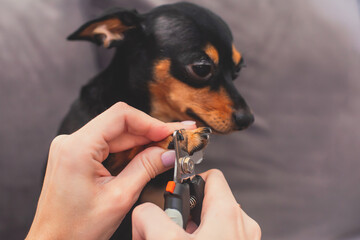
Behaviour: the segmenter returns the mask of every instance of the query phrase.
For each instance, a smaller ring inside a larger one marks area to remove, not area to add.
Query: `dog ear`
[[[97,18],[88,22],[83,25],[66,39],[71,40],[85,40],[90,41],[98,45],[102,45],[107,48],[117,46],[124,40],[126,32],[131,29],[135,29],[140,28],[140,24],[142,20],[141,16],[137,12],[136,10],[128,10],[116,8],[118,9],[112,9],[112,10]]]

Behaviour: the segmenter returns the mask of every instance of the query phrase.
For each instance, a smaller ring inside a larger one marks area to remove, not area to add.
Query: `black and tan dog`
[[[87,40],[107,48],[115,47],[116,51],[113,59],[109,66],[82,88],[80,96],[72,106],[70,111],[60,127],[59,134],[67,134],[75,131],[116,102],[122,101],[149,114],[154,117],[166,122],[172,121],[195,120],[198,126],[210,127],[215,133],[225,134],[237,130],[241,130],[253,123],[254,119],[245,101],[236,89],[233,82],[243,65],[243,58],[234,46],[231,31],[222,19],[210,11],[190,3],[176,3],[178,4],[160,6],[145,14],[140,14],[133,10],[117,9],[108,12],[102,16],[86,23],[67,38],[71,40]],[[121,171],[138,149],[111,156],[104,163],[113,175]],[[193,139],[187,149],[191,151],[205,145],[207,128],[200,128],[186,133]],[[167,181],[170,175],[166,173],[149,184],[158,186]],[[130,237],[131,231],[128,225],[129,221],[124,220],[121,228],[126,229],[121,234],[122,238]],[[158,145],[168,148],[171,141],[170,137]]]

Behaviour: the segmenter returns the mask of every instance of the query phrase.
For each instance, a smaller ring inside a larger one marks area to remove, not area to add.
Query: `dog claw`
[[[209,133],[203,133],[200,135],[202,139],[204,139],[208,140],[210,136]]]
[[[207,127],[205,127],[201,130],[201,134],[200,135],[202,139],[208,140],[210,136],[210,135],[212,132],[211,128]]]
[[[206,133],[211,134],[212,132],[211,128],[209,127],[204,127],[203,132]]]
[[[183,141],[184,139],[184,137],[182,133],[181,132],[180,130],[179,133],[177,136],[177,137],[179,141]]]

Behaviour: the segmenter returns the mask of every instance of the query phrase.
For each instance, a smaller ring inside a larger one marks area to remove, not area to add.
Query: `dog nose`
[[[240,112],[234,112],[233,114],[233,118],[236,124],[237,130],[242,130],[250,126],[254,121],[254,115],[250,113],[246,113],[242,111],[238,111]]]

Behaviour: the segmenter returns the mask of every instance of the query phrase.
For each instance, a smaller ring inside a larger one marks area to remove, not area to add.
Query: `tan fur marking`
[[[186,141],[186,145],[182,145],[183,150],[189,153],[189,154],[193,152],[195,149],[199,149],[200,145],[201,146],[204,148],[205,148],[208,142],[208,140],[207,138],[203,138],[202,135],[204,132],[205,127],[201,127],[193,130],[181,130],[181,133]]]
[[[130,150],[122,152],[111,154],[109,155],[108,159],[104,164],[104,165],[109,171],[113,176],[117,175],[125,168],[132,158],[130,158],[130,155],[132,155],[132,151],[135,149],[140,152],[139,149],[138,149],[135,148]]]
[[[208,43],[205,48],[204,50],[207,55],[211,58],[216,65],[219,63],[219,56],[218,52],[214,46],[212,44]]]
[[[109,171],[112,175],[118,175],[128,164],[137,154],[144,150],[144,149],[149,146],[139,146],[122,152],[110,154],[105,166]]]
[[[239,53],[233,44],[232,46],[232,56],[234,64],[237,65],[240,63],[241,57],[242,57],[240,51]]]
[[[169,136],[163,140],[162,141],[153,143],[148,146],[155,146],[160,147],[164,149],[168,149],[168,147],[173,138],[172,136],[173,135]]]
[[[160,147],[164,149],[167,149],[169,144],[172,140],[173,136],[170,136],[159,142],[157,142],[151,143],[145,146],[141,146],[135,147],[126,151],[112,154],[109,157],[109,158],[105,167],[107,168],[112,175],[116,175],[120,173],[135,156],[146,148],[148,147],[155,146]]]
[[[202,143],[202,141],[200,135],[195,133],[196,134],[187,134],[188,142],[187,146],[186,147],[187,152],[191,153],[193,149],[194,149]]]
[[[112,40],[119,40],[123,39],[123,32],[129,29],[134,28],[134,26],[126,26],[122,24],[120,20],[116,18],[111,18],[113,19],[108,19],[103,21],[92,24],[82,31],[79,35],[80,36],[87,37],[91,37],[96,34],[102,34],[105,36],[104,43],[104,47],[108,47],[110,44]]]
[[[227,133],[233,130],[235,126],[232,119],[233,104],[225,89],[221,87],[218,91],[213,91],[208,87],[196,89],[186,84],[171,76],[169,72],[170,66],[170,59],[164,59],[156,62],[154,68],[154,81],[150,83],[149,87],[151,95],[151,110],[150,115],[163,121],[186,120],[193,119],[185,113],[187,109],[191,109],[201,118],[214,130],[220,133]],[[202,122],[197,122],[198,126],[202,126]]]

